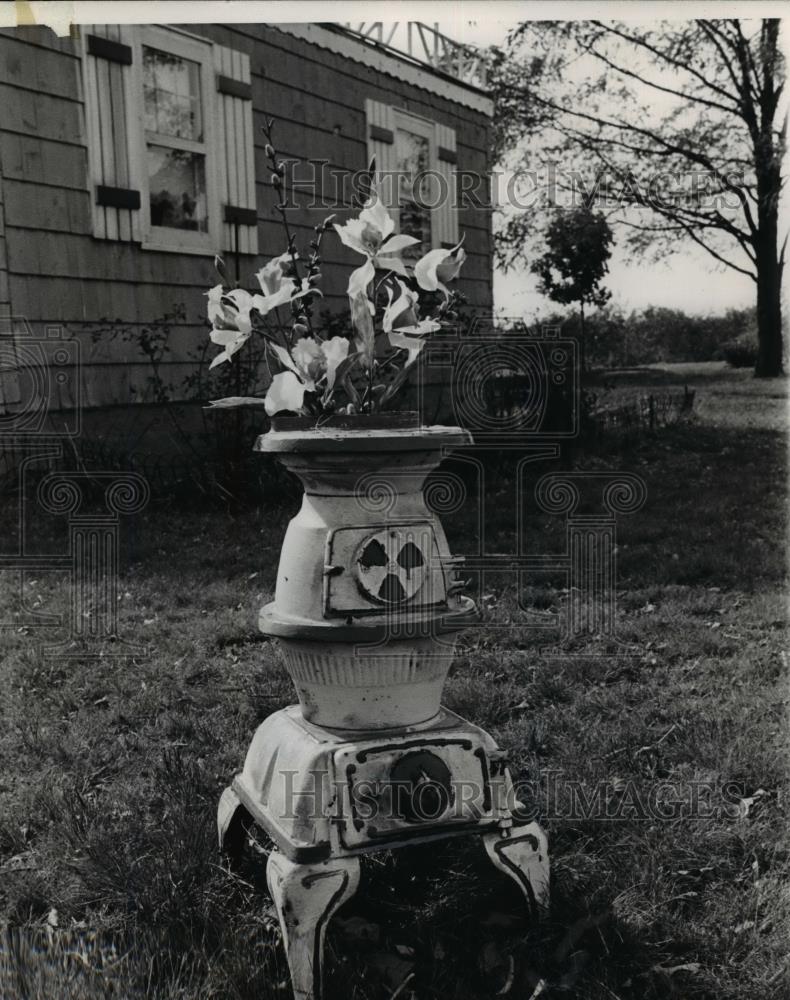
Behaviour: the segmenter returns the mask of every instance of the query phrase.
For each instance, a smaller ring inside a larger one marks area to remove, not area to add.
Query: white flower
[[[207,293],[208,303],[207,314],[212,326],[223,330],[243,329],[249,321],[249,314],[254,298],[246,291],[239,289],[224,293],[222,285],[216,285]]]
[[[206,294],[208,299],[208,317],[213,327],[209,338],[225,349],[213,359],[210,368],[229,360],[250,337],[252,330],[252,309],[264,316],[273,309],[309,294],[321,294],[319,290],[310,287],[307,279],[303,279],[299,292],[293,279],[283,277],[282,264],[291,258],[285,254],[272,261],[258,272],[257,276],[264,295],[255,295],[238,288],[224,293],[222,284],[215,286]]]
[[[222,285],[213,287],[208,294],[208,316],[213,325],[210,335],[211,341],[223,347],[223,351],[213,359],[210,368],[229,360],[243,345],[250,337],[252,330],[250,311],[254,303],[254,297],[242,289],[236,289],[223,295]]]
[[[412,326],[417,323],[417,293],[408,288],[402,281],[396,280],[400,293],[397,298],[393,298],[391,287],[387,286],[388,301],[382,320],[384,332],[389,333],[396,327]]]
[[[306,388],[293,372],[287,371],[275,375],[270,385],[265,398],[265,408],[268,415],[272,416],[281,411],[293,411],[297,412],[301,409]]]
[[[391,290],[387,289],[388,301],[383,318],[383,328],[392,347],[406,349],[409,353],[407,366],[412,364],[424,346],[424,340],[419,339],[439,329],[441,325],[436,320],[427,319],[419,321],[417,307],[418,295],[402,282],[398,280],[400,295],[394,299]]]
[[[300,380],[307,391],[315,391],[318,383],[325,378],[327,391],[333,389],[337,368],[348,355],[349,343],[344,337],[336,336],[327,341],[317,341],[312,338],[300,338],[293,347],[290,352],[280,345],[272,344],[270,346],[282,364]]]
[[[327,390],[331,390],[334,386],[337,370],[343,361],[347,358],[349,349],[349,342],[346,338],[338,336],[333,336],[330,340],[322,342],[321,347],[325,359],[326,369]]]
[[[429,251],[414,266],[414,277],[421,288],[428,291],[442,290],[447,298],[450,294],[444,283],[454,279],[459,273],[466,256],[460,242],[452,249],[437,249]]]
[[[273,259],[255,274],[263,294],[254,296],[251,304],[262,316],[266,316],[271,310],[311,293],[320,294],[318,289],[310,288],[308,281],[304,278],[298,291],[296,281],[292,278],[284,276],[284,265],[292,260],[291,254],[287,253]]]
[[[320,378],[325,366],[321,345],[315,339],[308,337],[302,337],[297,341],[292,350],[292,356],[298,370],[305,374],[306,379],[316,380]]]
[[[391,256],[420,241],[409,235],[392,235],[395,223],[389,214],[381,199],[378,187],[374,185],[371,195],[357,219],[351,219],[343,225],[333,224],[342,243],[367,258],[365,264],[353,271],[349,279],[348,294],[353,301],[359,293],[364,292],[374,277],[376,268],[391,270],[405,277],[407,273],[403,261],[397,256]]]
[[[209,321],[213,326],[222,321],[224,317],[224,311],[222,306],[223,284],[218,284],[205,293],[208,299],[208,305],[207,312]]]
[[[309,338],[301,338],[290,352],[283,346],[272,343],[268,344],[283,366],[296,376],[308,391],[315,391],[315,381],[309,371],[309,360],[314,356],[310,350],[304,346]],[[314,345],[316,341],[311,341]]]
[[[424,342],[416,338],[409,337],[397,332],[389,333],[389,340],[392,347],[405,349],[408,353],[406,368],[414,363],[424,347]]]
[[[287,252],[273,259],[267,264],[262,267],[255,275],[260,285],[264,295],[272,295],[278,292],[281,286],[284,275],[284,265],[290,263],[292,259],[291,254]]]
[[[231,357],[240,349],[249,338],[251,331],[244,332],[237,330],[230,330],[212,329],[210,336],[211,341],[223,347],[223,351],[214,358],[210,365],[210,370],[226,361],[230,361]]]

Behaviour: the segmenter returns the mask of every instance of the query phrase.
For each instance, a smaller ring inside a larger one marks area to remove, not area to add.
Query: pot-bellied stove
[[[362,426],[273,430],[258,440],[258,450],[273,453],[300,478],[305,491],[300,511],[289,524],[281,554],[274,602],[261,610],[260,630],[279,639],[300,702],[271,715],[257,728],[243,769],[221,796],[218,821],[221,846],[232,854],[242,847],[251,820],[265,829],[276,845],[268,860],[267,879],[280,919],[296,1000],[321,997],[323,940],[329,917],[357,890],[360,854],[448,836],[479,833],[493,863],[517,882],[534,914],[548,893],[549,868],[546,836],[536,823],[519,823],[512,783],[503,755],[487,732],[440,706],[443,684],[452,661],[456,633],[477,621],[476,609],[457,577],[460,561],[451,556],[441,524],[427,506],[421,490],[426,477],[449,451],[471,442],[468,433],[455,427],[379,427],[368,418]]]

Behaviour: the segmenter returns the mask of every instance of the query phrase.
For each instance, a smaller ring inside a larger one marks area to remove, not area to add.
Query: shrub
[[[756,363],[758,348],[757,341],[753,334],[745,334],[740,337],[723,345],[721,351],[724,360],[733,367],[740,368],[753,367]]]

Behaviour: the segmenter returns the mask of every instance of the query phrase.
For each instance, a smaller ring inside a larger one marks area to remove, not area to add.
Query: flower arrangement
[[[232,397],[211,402],[213,407],[264,406],[269,417],[285,411],[320,418],[336,414],[368,414],[381,411],[396,396],[419,359],[427,338],[453,317],[458,295],[446,287],[458,274],[466,256],[461,242],[452,249],[431,249],[412,265],[400,257],[404,250],[421,242],[411,235],[394,233],[395,224],[382,200],[374,161],[368,170],[369,194],[359,215],[340,225],[331,216],[319,225],[304,257],[299,254],[288,220],[283,185],[285,169],[272,144],[273,120],[265,125],[266,153],[272,171],[271,182],[280,199],[275,207],[285,231],[286,251],[263,266],[255,276],[261,293],[231,286],[222,260],[215,261],[222,281],[207,293],[211,341],[221,347],[210,367],[229,362],[253,335],[265,339],[271,379],[264,401],[257,397]],[[313,318],[313,301],[321,295],[321,248],[324,235],[331,231],[365,261],[351,272],[347,287],[352,328],[350,337],[322,335]],[[419,317],[424,293],[434,293],[438,303],[431,316]]]

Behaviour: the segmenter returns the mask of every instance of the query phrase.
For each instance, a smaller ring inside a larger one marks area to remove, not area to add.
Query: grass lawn
[[[790,995],[790,849],[787,838],[787,677],[785,643],[785,443],[781,432],[784,383],[701,373],[695,376],[699,417],[631,447],[581,461],[590,471],[627,470],[642,476],[649,491],[644,509],[618,522],[618,633],[629,656],[602,655],[594,640],[567,653],[553,634],[519,626],[520,606],[544,611],[563,607],[563,582],[546,575],[519,593],[512,579],[488,579],[478,594],[492,628],[464,633],[444,698],[449,707],[489,730],[509,753],[516,778],[529,781],[544,809],[553,866],[551,907],[541,926],[526,926],[516,890],[486,862],[478,842],[453,841],[365,858],[361,891],[329,928],[329,1000],[511,996],[515,998],[782,1000]],[[76,646],[69,657],[45,657],[35,613],[65,610],[70,597],[59,572],[0,573],[3,651],[0,744],[0,996],[5,1000],[137,1000],[269,1000],[290,997],[276,922],[264,885],[265,837],[252,844],[241,874],[225,871],[215,847],[215,809],[220,792],[240,765],[257,722],[293,698],[275,646],[256,634],[256,609],[271,596],[280,543],[293,503],[242,510],[176,509],[172,502],[154,500],[124,525],[119,580],[122,636],[145,651],[134,659]],[[485,486],[486,535],[490,549],[513,551],[513,474],[499,461]],[[26,501],[28,518],[41,550],[64,551],[64,525]],[[445,521],[454,552],[473,551],[477,501]],[[562,546],[562,519],[530,518],[530,544],[539,552]],[[641,808],[660,786],[683,804],[676,815]],[[17,546],[16,496],[4,501],[5,552]],[[590,797],[603,788],[598,812],[582,815],[574,808],[573,789]]]

